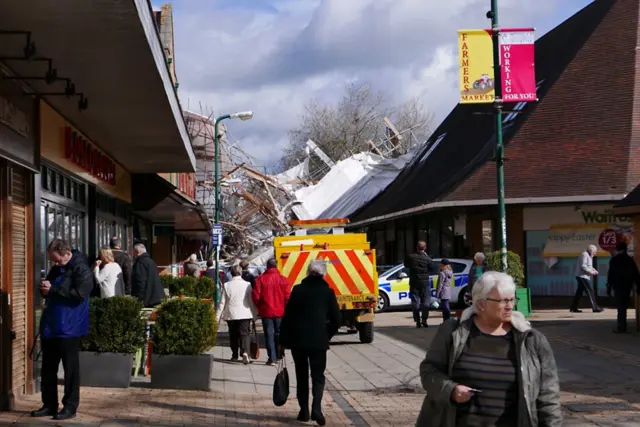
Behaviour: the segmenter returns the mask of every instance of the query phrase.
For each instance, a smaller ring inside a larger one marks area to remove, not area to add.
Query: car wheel
[[[378,301],[376,307],[376,313],[380,313],[386,311],[389,307],[390,305],[388,296],[383,292],[379,292]]]
[[[458,298],[458,305],[464,308],[469,307],[471,304],[471,293],[470,295],[468,286],[465,286],[464,288],[460,290]]]

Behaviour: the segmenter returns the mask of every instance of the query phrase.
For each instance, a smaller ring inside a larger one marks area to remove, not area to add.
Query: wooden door
[[[13,167],[10,174],[11,180],[10,187],[12,199],[11,204],[11,238],[12,258],[11,275],[12,295],[11,299],[13,330],[15,337],[12,344],[13,356],[12,379],[12,388],[15,395],[25,394],[28,374],[28,338],[27,320],[28,306],[27,288],[28,266],[27,258],[28,248],[28,217],[27,212],[29,205],[29,197],[28,186],[29,178],[28,174],[23,168]]]

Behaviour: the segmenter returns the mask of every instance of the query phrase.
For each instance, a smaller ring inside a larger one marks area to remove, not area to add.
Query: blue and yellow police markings
[[[391,306],[398,305],[403,305],[411,303],[409,291],[409,279],[406,278],[397,280],[385,282],[379,284],[379,289],[387,294],[389,298],[389,302]],[[459,290],[468,284],[468,274],[457,274],[454,276],[455,280],[452,286],[455,290],[452,294],[452,300],[456,300]],[[430,279],[431,296],[435,298],[437,287],[438,277],[433,275]]]

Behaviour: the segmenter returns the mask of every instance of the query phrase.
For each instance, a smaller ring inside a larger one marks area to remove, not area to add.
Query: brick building
[[[526,265],[527,282],[533,296],[567,296],[575,291],[573,268],[577,252],[591,243],[597,244],[601,232],[607,229],[628,230],[631,225],[629,218],[612,213],[612,207],[640,182],[640,83],[637,68],[640,63],[637,48],[640,0],[597,0],[537,40],[535,44],[536,69],[539,103],[505,104],[504,130],[506,160],[505,167],[508,249],[519,253]],[[352,228],[366,228],[378,251],[380,264],[401,262],[419,239],[426,240],[433,256],[468,257],[478,251],[497,250],[497,204],[494,125],[491,105],[457,105],[437,129],[422,151],[386,190],[352,216]],[[596,266],[604,274],[607,270],[609,253],[601,247]],[[597,283],[601,294],[605,283]]]

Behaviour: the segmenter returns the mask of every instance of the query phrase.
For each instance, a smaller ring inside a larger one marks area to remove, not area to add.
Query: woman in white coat
[[[252,299],[252,288],[250,283],[242,279],[242,268],[238,265],[234,265],[231,269],[231,279],[222,285],[221,290],[221,297],[217,312],[218,322],[222,320],[227,320],[228,324],[232,355],[231,360],[237,361],[241,353],[243,363],[247,364],[251,362],[248,355],[250,343],[250,326],[252,321],[256,315],[256,309]]]
[[[124,295],[123,283],[123,275],[121,267],[115,261],[113,253],[110,248],[101,248],[99,251],[99,259],[95,262],[94,273],[95,277],[99,285],[100,291],[101,298],[108,298],[117,295]]]

